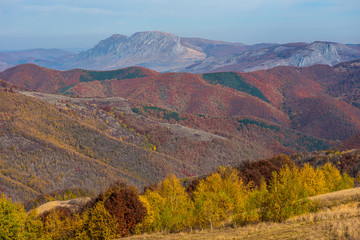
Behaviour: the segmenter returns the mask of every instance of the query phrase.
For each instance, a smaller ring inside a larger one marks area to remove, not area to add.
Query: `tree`
[[[320,194],[327,192],[325,178],[324,172],[319,169],[314,170],[314,168],[308,163],[307,163],[300,169],[299,176],[299,180],[303,189],[304,193],[304,195],[308,196],[312,196]]]
[[[193,211],[194,207],[192,202],[186,192],[184,187],[180,183],[179,179],[177,179],[175,175],[171,175],[166,178],[160,186],[158,190],[159,195],[163,198],[164,204],[160,210],[160,221],[162,225],[171,231],[180,231],[191,226],[193,222]]]
[[[140,200],[143,204],[147,211],[147,214],[142,222],[137,225],[135,229],[135,233],[147,232],[149,233],[157,231],[161,231],[163,227],[161,222],[161,218],[160,215],[162,211],[162,208],[165,204],[166,199],[160,196],[156,189],[153,189],[149,188],[145,191],[144,195],[140,196]]]
[[[269,193],[261,208],[262,214],[262,219],[266,221],[276,221],[280,222],[292,216],[307,212],[313,207],[312,202],[306,198],[306,192],[303,187],[300,180],[300,173],[298,167],[292,167],[286,166],[280,170],[279,173],[273,172],[273,178],[269,185]]]
[[[213,227],[219,225],[222,221],[236,217],[239,220],[245,220],[245,208],[248,195],[247,189],[243,184],[241,179],[239,179],[237,171],[230,168],[220,168],[218,172],[214,173],[205,179],[201,180],[193,194],[193,197],[195,205],[195,213],[198,224],[203,227],[208,226]]]
[[[326,192],[331,192],[336,191],[341,189],[342,176],[341,175],[339,170],[333,165],[329,162],[328,162],[325,164],[320,168],[324,175],[325,180],[326,184]]]
[[[25,224],[27,217],[27,215],[22,205],[14,203],[9,199],[3,195],[0,195],[0,239],[23,239],[24,237]]]
[[[281,154],[268,159],[264,159],[257,161],[252,161],[246,160],[241,162],[236,168],[239,172],[240,176],[246,185],[247,184],[253,181],[254,186],[260,187],[262,179],[268,184],[272,178],[272,174],[274,171],[279,172],[281,168],[286,165],[291,166],[295,166],[295,164],[291,161],[289,157],[283,154]]]
[[[102,203],[97,203],[91,211],[90,210],[88,223],[86,225],[87,230],[88,234],[87,235],[91,238],[89,239],[108,240],[113,239],[119,236],[117,233],[118,227],[117,222],[114,216],[111,215],[106,209]]]
[[[102,202],[107,211],[115,218],[117,222],[118,228],[117,232],[121,234],[121,236],[126,236],[130,234],[138,223],[142,222],[146,214],[146,209],[143,205],[139,198],[139,195],[137,191],[134,187],[130,187],[125,184],[121,182],[117,182],[110,187],[105,193],[99,195],[96,202]]]
[[[262,213],[263,211],[262,207],[265,206],[266,201],[269,197],[269,193],[265,179],[263,177],[260,182],[260,186],[253,189],[250,193],[249,198],[246,205],[246,218],[244,222],[243,220],[244,223],[257,222],[261,220]]]

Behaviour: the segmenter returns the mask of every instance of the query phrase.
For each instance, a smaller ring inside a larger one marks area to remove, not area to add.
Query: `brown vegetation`
[[[116,219],[117,223],[117,231],[123,236],[131,235],[130,234],[138,223],[142,222],[147,213],[145,208],[139,199],[139,197],[136,189],[132,187],[132,188],[121,182],[117,182],[110,187],[106,192],[98,196],[96,200],[95,199],[95,204],[102,203],[107,211]]]

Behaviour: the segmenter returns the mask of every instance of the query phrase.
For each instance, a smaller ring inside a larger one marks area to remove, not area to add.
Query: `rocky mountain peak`
[[[290,60],[291,65],[294,65],[299,67],[303,67],[310,66],[316,64],[322,64],[333,65],[341,62],[341,58],[337,50],[337,43],[325,42],[318,41],[310,44],[304,49],[300,50],[291,57]]]
[[[206,54],[198,51],[182,44],[179,36],[173,34],[157,31],[147,31],[143,32],[138,32],[128,37],[119,34],[115,34],[108,38],[99,42],[95,47],[87,51],[80,53],[78,57],[73,62],[79,67],[95,69],[114,69],[123,66],[138,66],[149,67],[153,69],[161,71],[164,69],[168,70],[168,65],[173,65],[173,70],[177,70],[177,68],[183,68],[191,64],[195,61],[201,60],[205,58]]]
[[[127,47],[131,50],[130,54],[139,54],[142,56],[149,56],[147,57],[157,56],[160,54],[166,57],[178,54],[184,53],[187,51],[186,47],[182,45],[180,41],[180,37],[173,34],[166,33],[158,31],[150,31],[146,32],[139,32],[132,35],[128,40]],[[121,47],[123,46],[119,46],[118,50],[122,50]]]
[[[118,45],[122,42],[126,41],[128,38],[127,36],[119,34],[113,34],[113,35],[106,39],[102,40],[93,48],[89,50],[83,52],[79,54],[80,59],[81,58],[88,58],[102,56],[106,56],[107,54],[116,50]]]

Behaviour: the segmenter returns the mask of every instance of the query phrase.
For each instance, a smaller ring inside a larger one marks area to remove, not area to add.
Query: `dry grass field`
[[[320,203],[323,208],[328,207],[336,206],[341,204],[345,204],[351,202],[355,202],[360,201],[360,189],[358,186],[357,188],[353,188],[335,192],[320,195],[314,196],[309,199],[313,200],[321,202]]]
[[[217,229],[212,231],[208,230],[198,231],[199,230],[185,233],[170,234],[166,233],[146,234],[124,238],[129,240],[152,239],[174,240],[181,239],[201,240],[210,239],[297,239],[301,240],[310,239],[318,240],[337,239],[347,239],[356,240],[360,239],[360,188],[355,188],[317,196],[311,199],[319,201],[322,207],[320,211],[295,217],[281,223],[261,223],[242,227]]]

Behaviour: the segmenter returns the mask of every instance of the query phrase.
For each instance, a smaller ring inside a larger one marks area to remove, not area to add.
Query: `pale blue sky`
[[[309,42],[320,40],[347,43],[360,43],[360,0],[230,0],[60,0],[0,0],[0,50],[38,48],[90,48],[99,41],[106,38],[115,33],[123,34],[129,36],[138,31],[158,30],[172,33],[186,37],[197,37],[250,44],[269,42],[285,43],[290,42]]]

